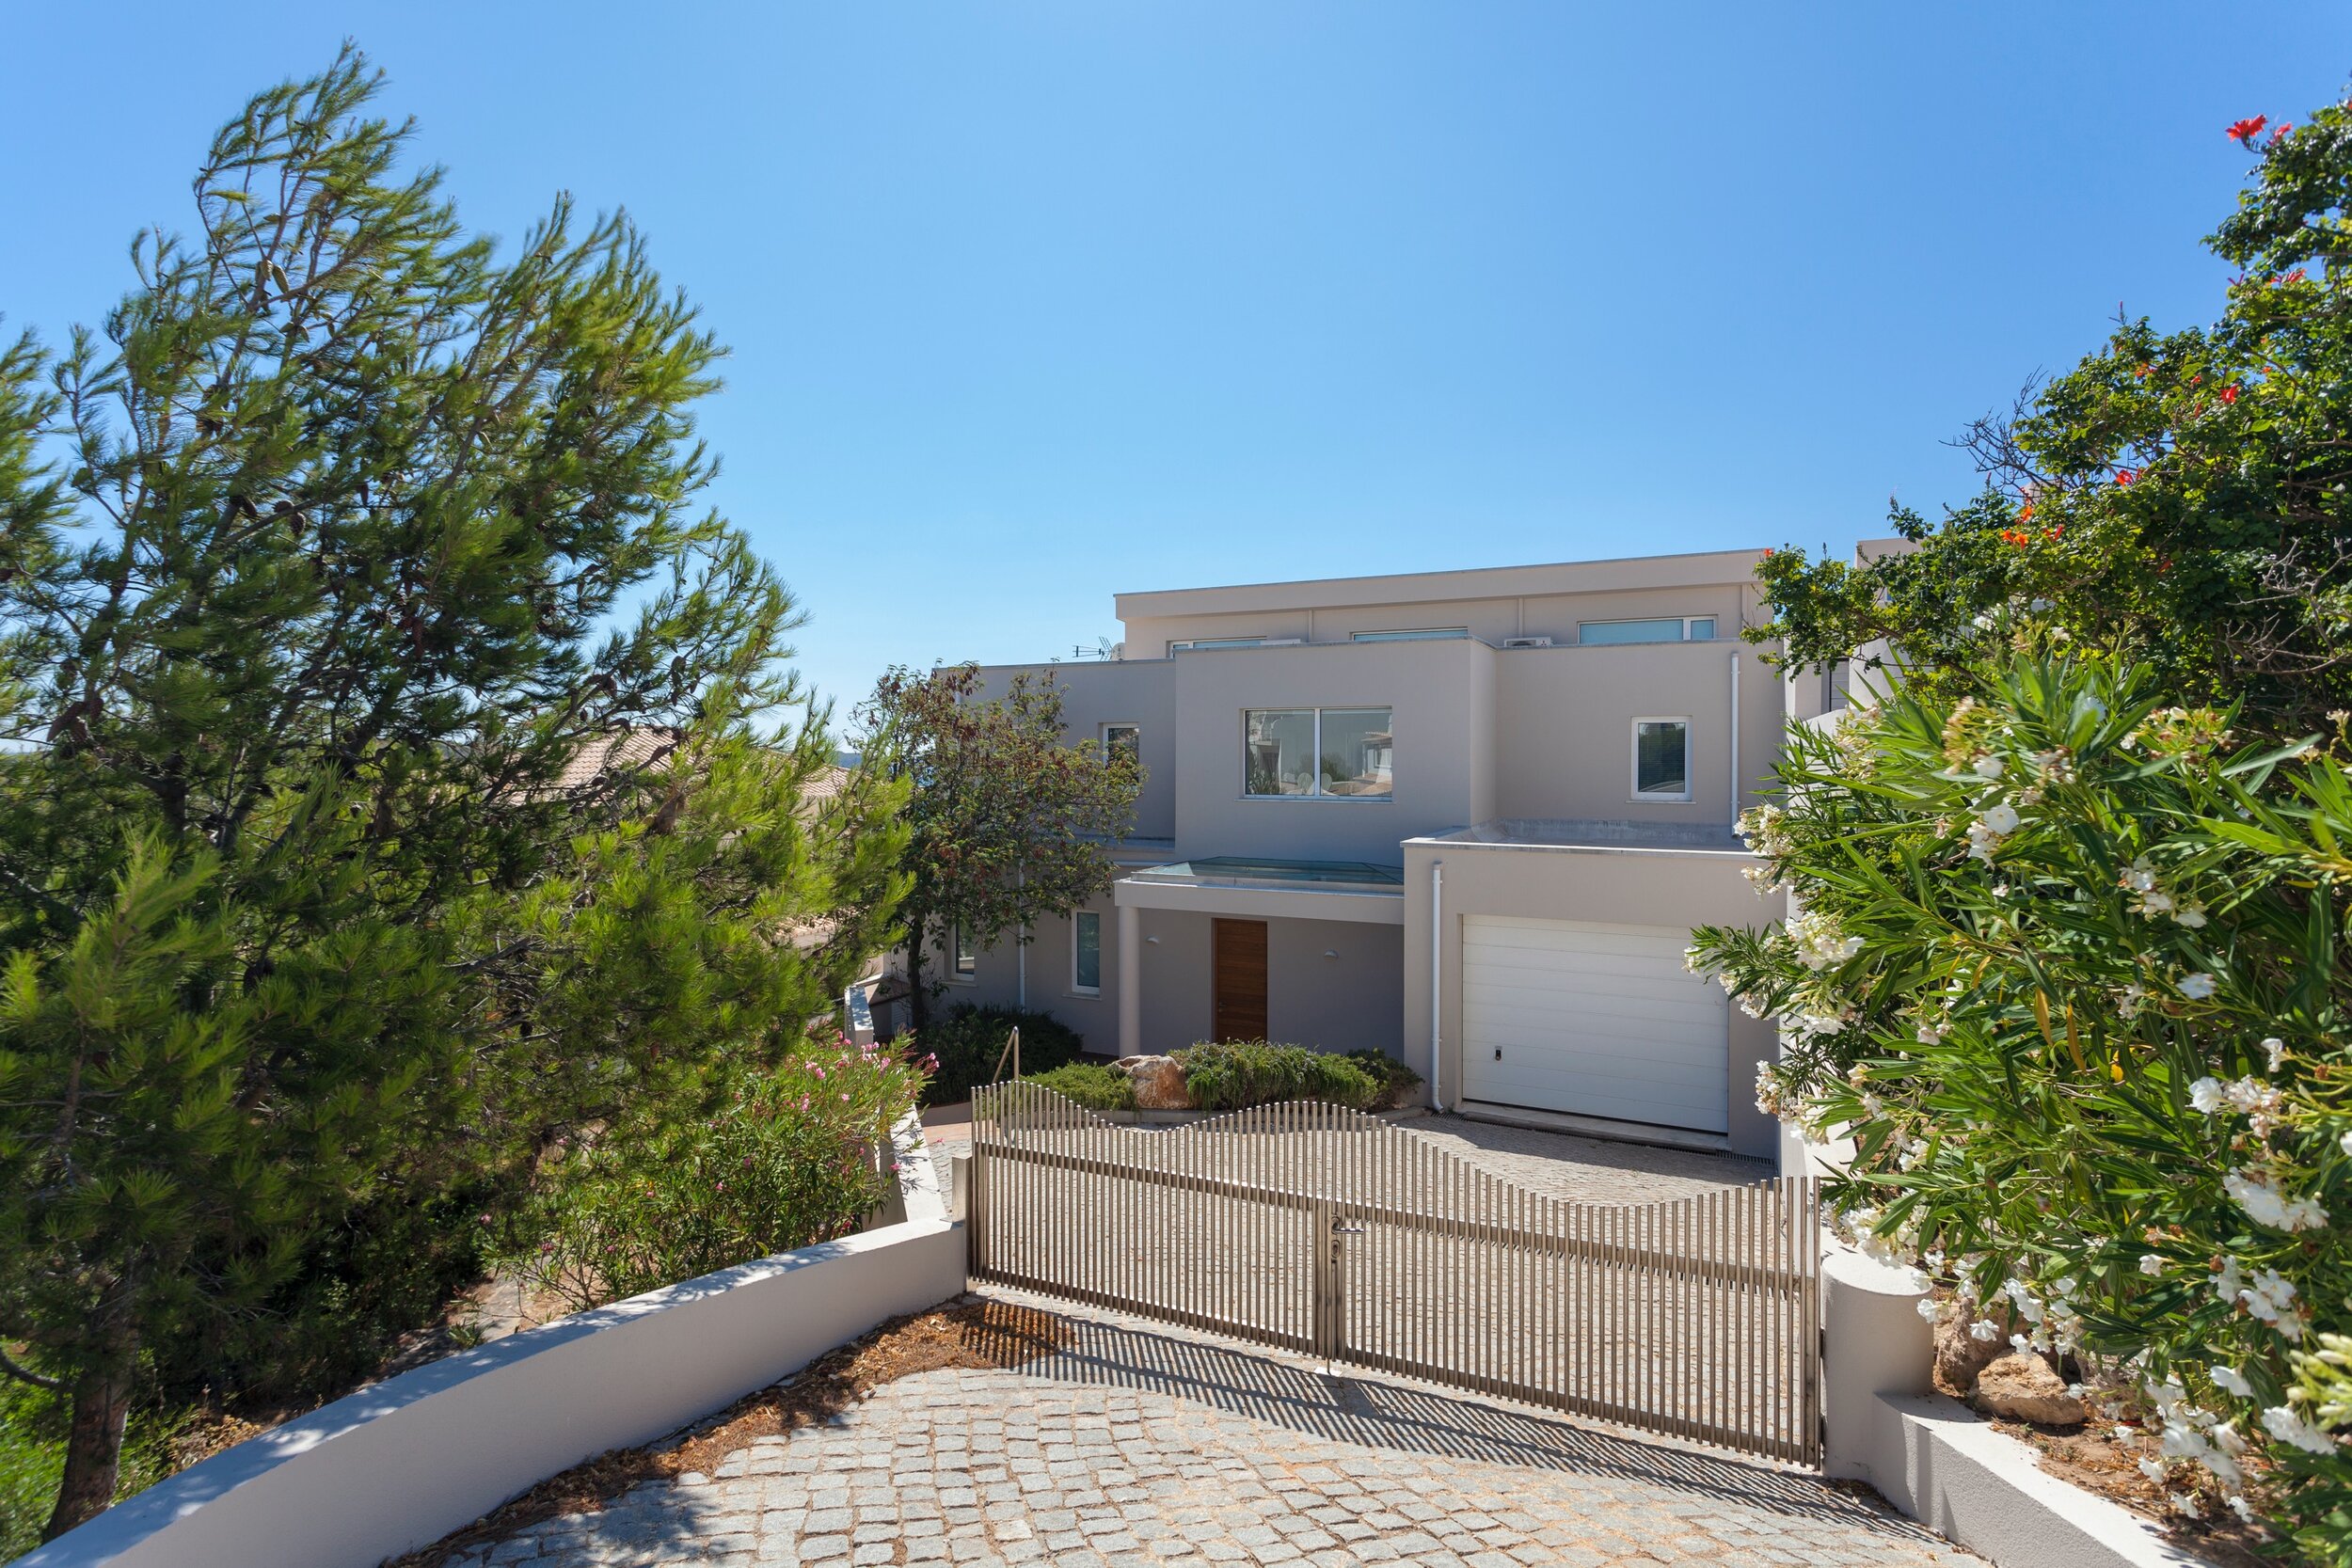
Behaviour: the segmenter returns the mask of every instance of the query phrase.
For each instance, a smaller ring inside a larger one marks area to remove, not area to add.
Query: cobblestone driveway
[[[760,1440],[726,1459],[716,1475],[639,1486],[601,1513],[558,1518],[456,1560],[548,1568],[618,1568],[707,1561],[742,1564],[1039,1563],[1067,1568],[1220,1563],[1573,1565],[1689,1563],[1902,1567],[1979,1562],[1913,1524],[1796,1474],[1629,1438],[1385,1381],[1323,1378],[1306,1365],[1102,1317],[1073,1317],[1070,1345],[1016,1371],[946,1370],[900,1378],[827,1426]]]

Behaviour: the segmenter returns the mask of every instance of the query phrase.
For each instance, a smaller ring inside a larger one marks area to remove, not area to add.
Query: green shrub
[[[1089,1109],[1101,1112],[1134,1112],[1136,1108],[1135,1092],[1130,1078],[1106,1067],[1086,1063],[1072,1063],[1044,1072],[1026,1075],[1025,1080],[1056,1092]]]
[[[2115,1389],[2144,1423],[2131,1449],[2174,1497],[2205,1513],[2260,1511],[2312,1561],[2352,1561],[2352,769],[2345,732],[2264,753],[2236,747],[2226,712],[2161,706],[2146,671],[2045,651],[2052,641],[1994,624],[2026,643],[2004,668],[1951,675],[1965,696],[1904,694],[1855,714],[1832,736],[1798,731],[1779,769],[1783,800],[1742,819],[1764,881],[1791,887],[1804,910],[1785,926],[1698,931],[1692,953],[1752,1014],[1782,1020],[1785,1053],[1758,1074],[1758,1105],[1818,1134],[1846,1132],[1857,1152],[1832,1192],[1841,1227],[1869,1252],[1936,1280],[1941,1310],[1990,1338],[2013,1310],[2035,1349],[2078,1358],[2090,1385]]]
[[[1357,1065],[1379,1085],[1380,1094],[1371,1108],[1380,1110],[1395,1109],[1406,1101],[1410,1090],[1421,1085],[1424,1080],[1418,1073],[1402,1062],[1381,1051],[1366,1049],[1345,1053],[1345,1059]]]
[[[708,1118],[647,1126],[618,1123],[592,1141],[564,1148],[547,1169],[549,1190],[537,1213],[536,1240],[507,1259],[507,1267],[530,1282],[581,1308],[854,1231],[885,1196],[897,1167],[888,1160],[887,1131],[915,1102],[923,1069],[884,1049],[859,1050],[844,1040],[832,1050],[812,1046],[773,1070],[750,1072]]]
[[[1012,1027],[1021,1029],[1021,1076],[1033,1077],[1075,1061],[1084,1044],[1081,1037],[1049,1013],[961,1004],[925,1029],[917,1047],[901,1038],[901,1054],[916,1049],[937,1059],[921,1103],[928,1105],[954,1103],[969,1099],[972,1090],[992,1081]],[[1013,1077],[1011,1062],[1006,1061],[1005,1076]]]
[[[1258,1041],[1201,1043],[1175,1053],[1195,1107],[1210,1113],[1295,1100],[1325,1101],[1359,1109],[1371,1109],[1381,1101],[1388,1089],[1366,1067],[1346,1056],[1311,1051],[1298,1046]]]

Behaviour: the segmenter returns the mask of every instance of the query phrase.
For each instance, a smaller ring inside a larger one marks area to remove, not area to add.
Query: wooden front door
[[[1213,921],[1213,1022],[1216,1040],[1260,1040],[1266,1037],[1267,959],[1267,927],[1264,922],[1217,919]]]

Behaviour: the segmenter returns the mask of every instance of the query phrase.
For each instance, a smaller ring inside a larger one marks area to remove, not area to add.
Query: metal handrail
[[[1020,1039],[1020,1027],[1016,1025],[1011,1029],[1006,1047],[1002,1050],[993,1071],[991,1085],[1004,1082],[1004,1069],[1008,1056],[1011,1059],[1014,1079],[1018,1080],[1021,1076],[1019,1045]]]

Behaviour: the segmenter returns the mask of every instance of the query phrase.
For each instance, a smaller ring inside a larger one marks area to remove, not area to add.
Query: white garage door
[[[1679,929],[1471,915],[1463,919],[1463,1097],[1488,1102],[1717,1132],[1726,1131],[1727,1000],[1718,985],[1683,968],[1689,932]]]

